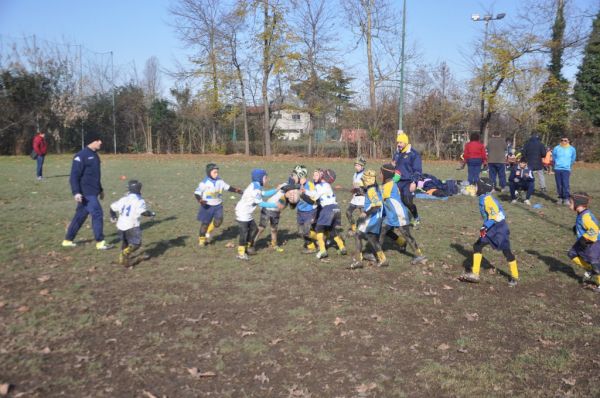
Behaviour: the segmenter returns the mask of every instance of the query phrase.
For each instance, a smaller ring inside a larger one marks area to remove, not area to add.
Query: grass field
[[[214,233],[216,242],[204,248],[197,247],[197,205],[192,194],[210,160],[221,165],[221,176],[233,186],[246,187],[252,167],[266,167],[274,184],[284,181],[297,160],[285,157],[265,162],[262,158],[187,156],[103,156],[104,210],[125,192],[121,175],[139,178],[144,184],[143,195],[158,217],[143,222],[144,250],[150,258],[129,270],[114,264],[118,251],[95,251],[89,221],[79,233],[77,249],[62,249],[60,244],[75,207],[68,185],[70,156],[48,156],[45,181],[34,181],[34,162],[24,157],[0,158],[0,383],[11,383],[10,397],[66,397],[315,397],[492,396],[600,396],[600,296],[582,287],[580,270],[572,271],[566,253],[574,241],[571,229],[576,215],[565,207],[554,204],[554,180],[547,177],[550,196],[533,196],[542,209],[510,204],[500,195],[510,226],[513,249],[519,262],[521,281],[517,289],[508,288],[502,253],[485,250],[481,284],[463,284],[456,279],[469,263],[481,221],[475,197],[451,197],[447,202],[416,200],[424,222],[415,234],[430,262],[412,267],[409,256],[387,248],[390,267],[347,271],[351,258],[330,252],[329,263],[300,253],[301,241],[296,234],[295,213],[285,209],[280,228],[285,251],[279,254],[267,248],[268,234],[264,234],[257,254],[247,263],[235,259],[237,232],[233,210],[239,196],[225,198],[225,224]],[[579,166],[572,177],[573,190],[585,190],[600,199],[600,167]],[[318,165],[335,168],[340,185],[349,186],[353,169],[351,160],[304,159],[309,169]],[[455,171],[456,163],[425,163],[425,170],[442,178],[464,178],[465,171]],[[105,219],[107,240],[116,241],[116,228]],[[338,192],[339,203],[345,209],[350,193]],[[600,214],[596,201],[591,208]]]

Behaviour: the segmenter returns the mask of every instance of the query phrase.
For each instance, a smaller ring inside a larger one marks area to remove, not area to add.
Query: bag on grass
[[[30,154],[30,157],[34,160],[36,160],[38,156],[37,152],[34,150],[32,150]]]

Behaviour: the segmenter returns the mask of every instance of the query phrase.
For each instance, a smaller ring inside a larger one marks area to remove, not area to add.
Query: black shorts
[[[125,244],[132,245],[138,245],[138,246],[142,244],[142,233],[140,227],[135,227],[128,230],[124,231],[119,230],[119,237]]]
[[[271,227],[272,227],[276,228],[278,226],[280,218],[280,212],[276,211],[269,210],[265,208],[261,209],[259,225],[261,228],[265,228],[269,223]]]

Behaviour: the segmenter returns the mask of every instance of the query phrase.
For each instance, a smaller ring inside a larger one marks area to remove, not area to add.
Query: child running
[[[366,241],[377,258],[377,266],[382,267],[388,265],[386,257],[381,247],[379,240],[383,214],[383,205],[382,196],[378,185],[376,181],[376,172],[373,170],[366,170],[362,175],[361,180],[365,191],[364,200],[364,207],[357,224],[355,238],[356,250],[356,254],[350,267],[351,269],[362,268],[363,254],[363,248],[362,241]]]
[[[206,165],[206,176],[199,184],[194,194],[200,206],[197,218],[200,224],[198,243],[201,248],[211,242],[211,232],[222,224],[223,220],[223,198],[222,200],[223,191],[227,191],[242,194],[242,190],[231,186],[222,180],[219,175],[219,167],[214,163],[210,163]]]
[[[506,220],[504,211],[497,199],[492,196],[493,184],[489,178],[483,177],[477,183],[477,194],[479,197],[479,206],[481,215],[484,221],[483,225],[480,229],[480,236],[474,245],[473,262],[471,272],[466,273],[459,277],[459,280],[466,282],[478,283],[480,280],[480,268],[483,257],[482,250],[485,246],[489,245],[496,250],[501,250],[507,261],[510,274],[509,282],[509,286],[513,287],[517,286],[519,276],[518,271],[517,262],[514,255],[511,250],[509,237],[510,233]]]
[[[578,239],[568,252],[569,258],[578,266],[586,270],[583,280],[593,282],[596,286],[592,291],[600,293],[600,241],[598,240],[599,226],[599,222],[589,209],[590,195],[584,192],[576,192],[571,195],[570,200],[570,208],[577,213],[576,222],[573,231]]]
[[[272,209],[277,207],[277,203],[267,202],[263,202],[263,197],[269,197],[277,193],[278,189],[273,189],[266,191],[262,190],[267,181],[267,172],[263,169],[254,169],[251,173],[251,177],[252,181],[244,191],[240,200],[235,207],[236,220],[239,227],[239,242],[237,254],[237,258],[241,260],[249,260],[248,253],[254,254],[254,243],[258,229],[253,217],[253,213],[257,206]]]
[[[413,251],[415,256],[410,264],[425,264],[427,260],[412,234],[411,229],[413,227],[410,221],[411,216],[409,211],[402,201],[400,192],[397,185],[394,181],[395,169],[393,164],[389,163],[383,165],[380,170],[382,177],[382,197],[384,209],[384,215],[382,225],[382,231],[380,237],[380,243],[387,236],[399,245],[401,252],[406,252],[407,242]],[[400,236],[394,232],[395,227],[399,229]]]
[[[115,222],[119,232],[119,237],[122,242],[121,250],[119,256],[119,264],[128,267],[130,264],[130,255],[142,246],[142,234],[140,224],[140,216],[154,217],[155,213],[147,209],[146,203],[141,195],[142,183],[137,180],[130,180],[127,185],[128,189],[128,193],[117,201],[111,204],[110,209],[111,222]]]

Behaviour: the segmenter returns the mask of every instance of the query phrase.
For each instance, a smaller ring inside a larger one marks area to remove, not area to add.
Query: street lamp
[[[485,22],[485,31],[483,49],[483,74],[481,94],[481,99],[480,110],[481,114],[480,127],[480,134],[482,134],[484,139],[484,145],[487,146],[488,138],[488,123],[485,123],[485,104],[486,82],[487,77],[486,74],[487,65],[486,67],[487,46],[488,34],[488,25],[490,21],[503,19],[506,15],[505,13],[500,13],[495,16],[487,14],[482,16],[478,14],[472,14],[471,17],[472,21],[477,22]]]

